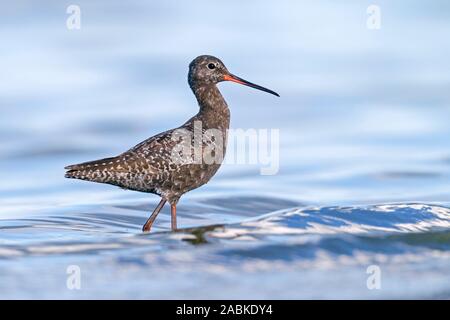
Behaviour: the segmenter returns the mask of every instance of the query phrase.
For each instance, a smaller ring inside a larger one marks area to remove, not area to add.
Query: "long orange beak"
[[[274,95],[279,97],[279,94],[271,90],[255,84],[238,77],[232,74],[225,74],[223,78],[224,81],[230,81],[254,88],[260,90]]]

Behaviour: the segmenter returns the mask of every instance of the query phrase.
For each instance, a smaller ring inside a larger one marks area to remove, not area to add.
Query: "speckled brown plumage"
[[[181,159],[174,157],[174,150],[179,144],[181,140],[176,138],[178,133],[190,133],[194,139],[195,128],[201,129],[203,136],[201,149],[203,153],[212,151],[225,157],[227,134],[230,122],[230,114],[227,104],[216,86],[219,81],[229,80],[244,84],[275,94],[274,92],[245,81],[230,74],[222,62],[217,58],[207,55],[198,57],[192,61],[189,67],[188,82],[197,99],[200,108],[199,112],[180,127],[161,133],[146,140],[118,156],[69,166],[66,167],[65,177],[115,185],[125,189],[157,194],[161,196],[162,200],[144,227],[144,231],[149,231],[156,216],[166,201],[171,204],[172,212],[172,228],[176,229],[176,204],[183,194],[208,182],[218,170],[221,164],[220,160],[213,163],[200,162],[194,156],[194,152],[188,155],[180,153]],[[212,137],[210,131],[217,133]]]

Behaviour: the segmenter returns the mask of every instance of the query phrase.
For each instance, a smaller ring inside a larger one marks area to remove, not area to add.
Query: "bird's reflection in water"
[[[209,232],[213,231],[217,228],[221,226],[218,225],[213,225],[215,226],[210,226],[185,230],[186,231],[191,235],[195,236],[193,237],[187,237],[182,240],[190,243],[194,245],[202,245],[211,242],[207,240],[206,233]]]

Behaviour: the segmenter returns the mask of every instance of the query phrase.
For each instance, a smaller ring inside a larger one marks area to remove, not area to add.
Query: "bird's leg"
[[[152,225],[160,211],[163,207],[166,202],[166,200],[165,199],[161,199],[161,200],[153,212],[144,225],[142,229],[143,232],[149,232],[152,226]]]
[[[175,204],[171,204],[171,225],[172,231],[175,231],[177,229],[176,212],[176,202]]]

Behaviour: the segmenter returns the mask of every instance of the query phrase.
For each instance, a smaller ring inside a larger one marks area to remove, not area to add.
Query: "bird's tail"
[[[115,162],[116,158],[112,157],[83,163],[79,164],[71,165],[65,167],[66,172],[64,177],[69,178],[78,179],[98,182],[108,182],[104,180],[106,180],[108,176],[107,172],[109,167],[111,167]]]

